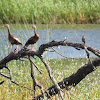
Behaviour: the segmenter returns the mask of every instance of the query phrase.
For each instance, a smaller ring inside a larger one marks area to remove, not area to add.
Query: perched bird
[[[86,52],[87,56],[90,62],[89,55],[90,57],[90,54],[85,44],[85,38],[83,34],[82,39],[83,44],[84,42],[84,48]]]
[[[82,41],[85,45],[85,38],[83,34]]]
[[[16,44],[16,49],[14,51],[15,54],[15,51],[19,50],[18,49],[18,45],[22,45],[21,41],[20,40],[20,39],[15,36],[11,34],[9,25],[7,24],[1,27],[7,27],[8,31],[8,38],[11,44],[11,52],[9,53],[12,53],[13,51],[13,45]]]
[[[38,40],[39,38],[39,36],[36,32],[36,26],[34,24],[31,28],[30,26],[30,29],[34,29],[34,33],[35,35],[29,38],[24,47],[29,47],[27,46],[31,45],[31,51],[36,51],[33,46]]]

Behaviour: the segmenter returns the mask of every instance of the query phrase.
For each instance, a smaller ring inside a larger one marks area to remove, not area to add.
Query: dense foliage
[[[100,23],[100,1],[98,0],[1,0],[0,3],[0,24],[5,23],[36,23],[40,24],[49,23],[58,23],[56,24],[63,23]]]

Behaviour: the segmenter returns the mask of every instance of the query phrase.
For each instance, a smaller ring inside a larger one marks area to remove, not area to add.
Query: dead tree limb
[[[4,81],[2,81],[1,83],[0,81],[0,85],[4,83]]]
[[[75,86],[89,74],[94,71],[94,68],[92,66],[92,64],[96,67],[96,69],[99,65],[100,67],[100,58],[96,58],[96,59],[92,61],[92,63],[93,64],[90,63],[90,62],[86,64],[79,69],[78,68],[77,72],[68,77],[64,79],[60,82],[57,84],[59,85],[61,89],[63,89],[67,87],[73,85],[71,86]],[[58,94],[58,90],[56,88],[54,84],[53,86],[52,86],[45,91],[45,95],[49,98],[54,95]],[[40,100],[44,97],[41,95],[43,94],[39,95],[35,98],[32,100]]]
[[[62,46],[70,46],[76,48],[84,49],[84,45],[83,44],[70,42],[64,41],[54,41],[50,42],[43,44],[38,48],[40,49],[35,52],[30,51],[26,50],[23,49],[23,48],[16,54],[13,53],[7,56],[3,59],[0,61],[0,69],[4,68],[3,65],[7,65],[5,64],[12,60],[20,60],[18,59],[23,58],[27,56],[33,56],[31,57],[37,56],[38,57],[42,55],[45,51],[47,48],[61,45]],[[86,46],[88,50],[89,51],[90,51],[99,57],[100,57],[100,51],[98,49],[94,48],[91,47],[86,45]]]
[[[87,56],[88,59],[92,66],[93,66],[93,67],[95,71],[95,67],[92,63],[90,59],[90,54],[85,44],[85,37],[83,35],[82,40],[83,44],[85,52],[86,52]]]
[[[33,91],[35,91],[27,87],[21,85],[17,83],[12,80],[11,81],[11,83],[13,83],[23,88],[25,88],[29,90]],[[0,75],[8,79],[11,79],[10,77],[5,75],[1,73],[0,74]]]
[[[44,44],[42,44],[39,48],[39,53],[42,54],[44,53],[42,52],[46,51],[44,50],[50,47],[62,45],[63,46],[70,46],[75,48],[76,49],[77,48],[84,49],[84,45],[79,43],[75,43],[66,41],[54,41]],[[90,51],[99,57],[100,57],[100,51],[98,49],[94,48],[91,47],[86,45],[88,50]]]
[[[61,99],[62,100],[63,100],[62,90],[61,89],[55,79],[53,75],[53,73],[50,67],[41,55],[40,57],[39,57],[44,64],[49,74],[49,76],[51,80],[55,86],[58,92],[58,94]]]
[[[34,95],[36,96],[35,91],[36,93],[36,86],[38,86],[41,90],[42,94],[44,94],[43,91],[44,88],[40,85],[42,84],[39,84],[37,80],[36,81],[35,72],[33,66],[32,58],[30,57],[29,56],[29,60],[31,64],[31,75],[33,82]]]
[[[40,73],[41,75],[43,71],[43,70],[37,67],[35,63],[31,60],[31,62],[36,68]]]
[[[33,57],[34,59],[34,55],[35,56],[39,57],[44,64],[49,74],[50,78],[54,84],[54,88],[56,91],[56,93],[60,93],[61,95],[61,91],[60,87],[62,87],[59,85],[58,84],[61,84],[59,83],[57,84],[56,79],[55,81],[54,77],[50,68],[50,66],[48,66],[48,65],[42,57],[43,54],[46,50],[47,49],[51,47],[62,45],[60,46],[69,46],[73,47],[78,50],[83,49],[85,49],[83,44],[70,42],[66,41],[51,41],[53,42],[49,42],[45,44],[42,44],[37,51],[34,52],[29,50],[25,50],[25,48],[22,48],[19,52],[15,54],[13,53],[9,55],[0,61],[0,69],[6,68],[5,67],[6,65],[9,61],[14,60],[20,60],[21,58],[25,58],[29,56]],[[100,57],[100,51],[96,49],[86,45],[84,46],[87,47],[87,50],[90,51],[99,57]],[[71,79],[74,77],[75,79],[74,73],[71,77]],[[91,64],[90,62],[88,66],[92,65]],[[85,78],[85,75],[88,75],[86,74],[82,74],[84,75]],[[92,62],[94,66],[96,65]],[[67,85],[64,83],[64,84],[66,87]],[[82,76],[81,80],[82,80],[83,76]],[[65,82],[64,80],[66,79],[64,79],[63,82]],[[76,79],[78,79],[77,76]],[[45,92],[48,93],[48,91]],[[78,77],[80,77],[79,75]],[[70,80],[72,81],[74,80],[72,80]],[[69,82],[71,81],[67,81]],[[66,83],[68,84],[70,83]],[[74,83],[75,85],[75,82]],[[62,86],[63,87],[63,85]]]

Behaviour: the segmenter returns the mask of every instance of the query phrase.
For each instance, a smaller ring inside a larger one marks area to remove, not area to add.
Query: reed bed
[[[53,23],[59,24],[74,23],[100,23],[100,1],[98,0],[1,0],[0,3],[0,24],[5,23],[36,23],[40,24]]]

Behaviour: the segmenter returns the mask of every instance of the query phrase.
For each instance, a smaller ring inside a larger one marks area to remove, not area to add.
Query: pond
[[[82,37],[84,34],[86,41],[86,45],[90,46],[94,48],[96,48],[100,50],[100,28],[97,28],[93,29],[52,29],[54,30],[48,29],[41,29],[37,30],[37,32],[40,36],[40,38],[38,42],[34,45],[35,49],[38,49],[41,44],[49,42],[53,40],[58,40],[56,41],[64,40],[66,36],[67,37],[67,41],[72,42],[82,43]],[[86,54],[84,50],[76,50],[75,48],[66,46],[67,47],[59,46],[58,47],[54,47],[54,49],[58,51],[60,53],[66,57],[71,58],[85,58],[86,56]],[[6,30],[0,30],[0,51],[1,53],[0,58],[7,56],[10,51],[11,48],[9,47],[11,46],[8,40],[8,31]],[[24,30],[26,29],[22,30],[23,29],[19,30],[11,30],[11,33],[21,39],[21,40],[24,46],[25,43],[28,39],[29,38],[34,35],[34,30]],[[44,55],[44,57],[49,58],[64,58],[55,52],[45,52]],[[95,57],[95,55],[91,53],[90,52],[91,56],[91,57]],[[19,50],[23,47],[19,46]],[[52,50],[51,48],[50,50]]]

